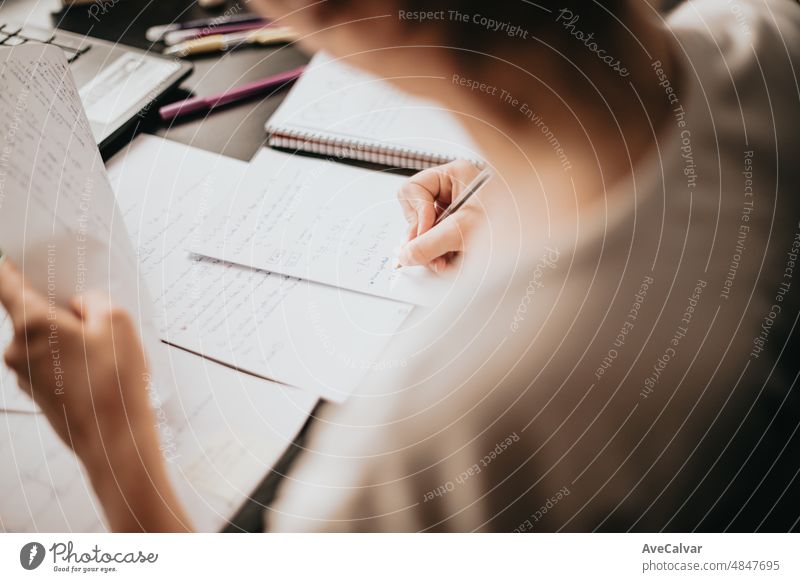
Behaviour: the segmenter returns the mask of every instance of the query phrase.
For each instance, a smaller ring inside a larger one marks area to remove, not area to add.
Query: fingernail
[[[409,248],[410,244],[407,244],[401,247],[399,254],[397,256],[397,263],[402,266],[410,264],[410,253]]]

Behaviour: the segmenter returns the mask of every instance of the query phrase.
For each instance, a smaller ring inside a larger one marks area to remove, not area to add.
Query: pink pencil
[[[218,107],[241,101],[254,96],[268,92],[290,83],[300,77],[307,66],[303,66],[237,87],[221,93],[205,97],[197,97],[167,105],[159,109],[159,114],[162,120],[167,121],[202,112],[208,112]]]

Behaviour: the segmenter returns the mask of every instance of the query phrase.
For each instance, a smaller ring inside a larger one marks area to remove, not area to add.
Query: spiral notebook
[[[366,74],[323,53],[317,53],[302,76],[294,85],[290,93],[266,125],[270,146],[319,154],[340,159],[352,159],[396,167],[419,170],[461,158],[483,165],[479,154],[466,132],[451,113],[439,105],[412,97],[393,88],[385,81]]]

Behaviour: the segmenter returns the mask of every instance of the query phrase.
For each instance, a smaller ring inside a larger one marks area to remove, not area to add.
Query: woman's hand
[[[17,375],[20,386],[40,406],[58,435],[82,458],[96,454],[102,443],[119,441],[130,430],[128,424],[136,425],[150,417],[147,393],[147,362],[133,323],[127,313],[111,304],[103,295],[87,295],[74,298],[69,309],[60,308],[27,285],[22,275],[12,263],[6,261],[0,268],[0,301],[8,312],[14,327],[14,337],[5,354],[5,362]]]
[[[9,314],[14,327],[14,337],[5,354],[6,363],[17,375],[20,387],[28,393],[40,407],[57,433],[75,452],[84,464],[114,530],[187,530],[188,522],[181,513],[166,475],[166,469],[159,450],[156,426],[147,391],[149,379],[146,357],[133,321],[126,312],[111,304],[107,297],[90,294],[74,298],[69,309],[59,307],[27,285],[22,275],[11,262],[0,262],[0,301]]]
[[[473,163],[463,160],[458,160],[444,165],[425,170],[410,178],[398,192],[398,197],[409,226],[408,241],[401,249],[398,259],[400,266],[426,265],[437,273],[446,267],[448,258],[454,253],[462,251],[467,240],[482,215],[479,206],[467,204],[439,224],[434,227],[434,223],[439,214],[454,200],[458,199],[463,191],[481,171]]]

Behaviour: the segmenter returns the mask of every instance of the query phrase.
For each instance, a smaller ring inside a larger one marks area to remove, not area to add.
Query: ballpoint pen
[[[146,32],[146,39],[154,42],[161,40],[166,33],[179,30],[192,29],[212,28],[227,24],[251,22],[266,22],[261,16],[248,13],[225,16],[223,15],[211,18],[199,19],[192,20],[180,23],[174,23],[150,27]]]
[[[198,113],[203,111],[207,112],[219,107],[237,102],[278,88],[297,79],[304,71],[305,65],[294,69],[237,87],[221,93],[205,97],[196,97],[168,105],[159,109],[159,114],[162,120],[172,120],[180,117]]]
[[[483,169],[467,187],[461,197],[455,202],[450,204],[444,211],[434,222],[434,226],[438,224],[457,211],[474,195],[481,189],[491,176],[491,172],[487,169]]]
[[[258,30],[219,35],[213,35],[177,44],[168,48],[164,51],[164,55],[186,56],[203,53],[225,51],[238,46],[253,44],[269,44],[294,41],[297,37],[293,29],[286,27],[266,27]]]

